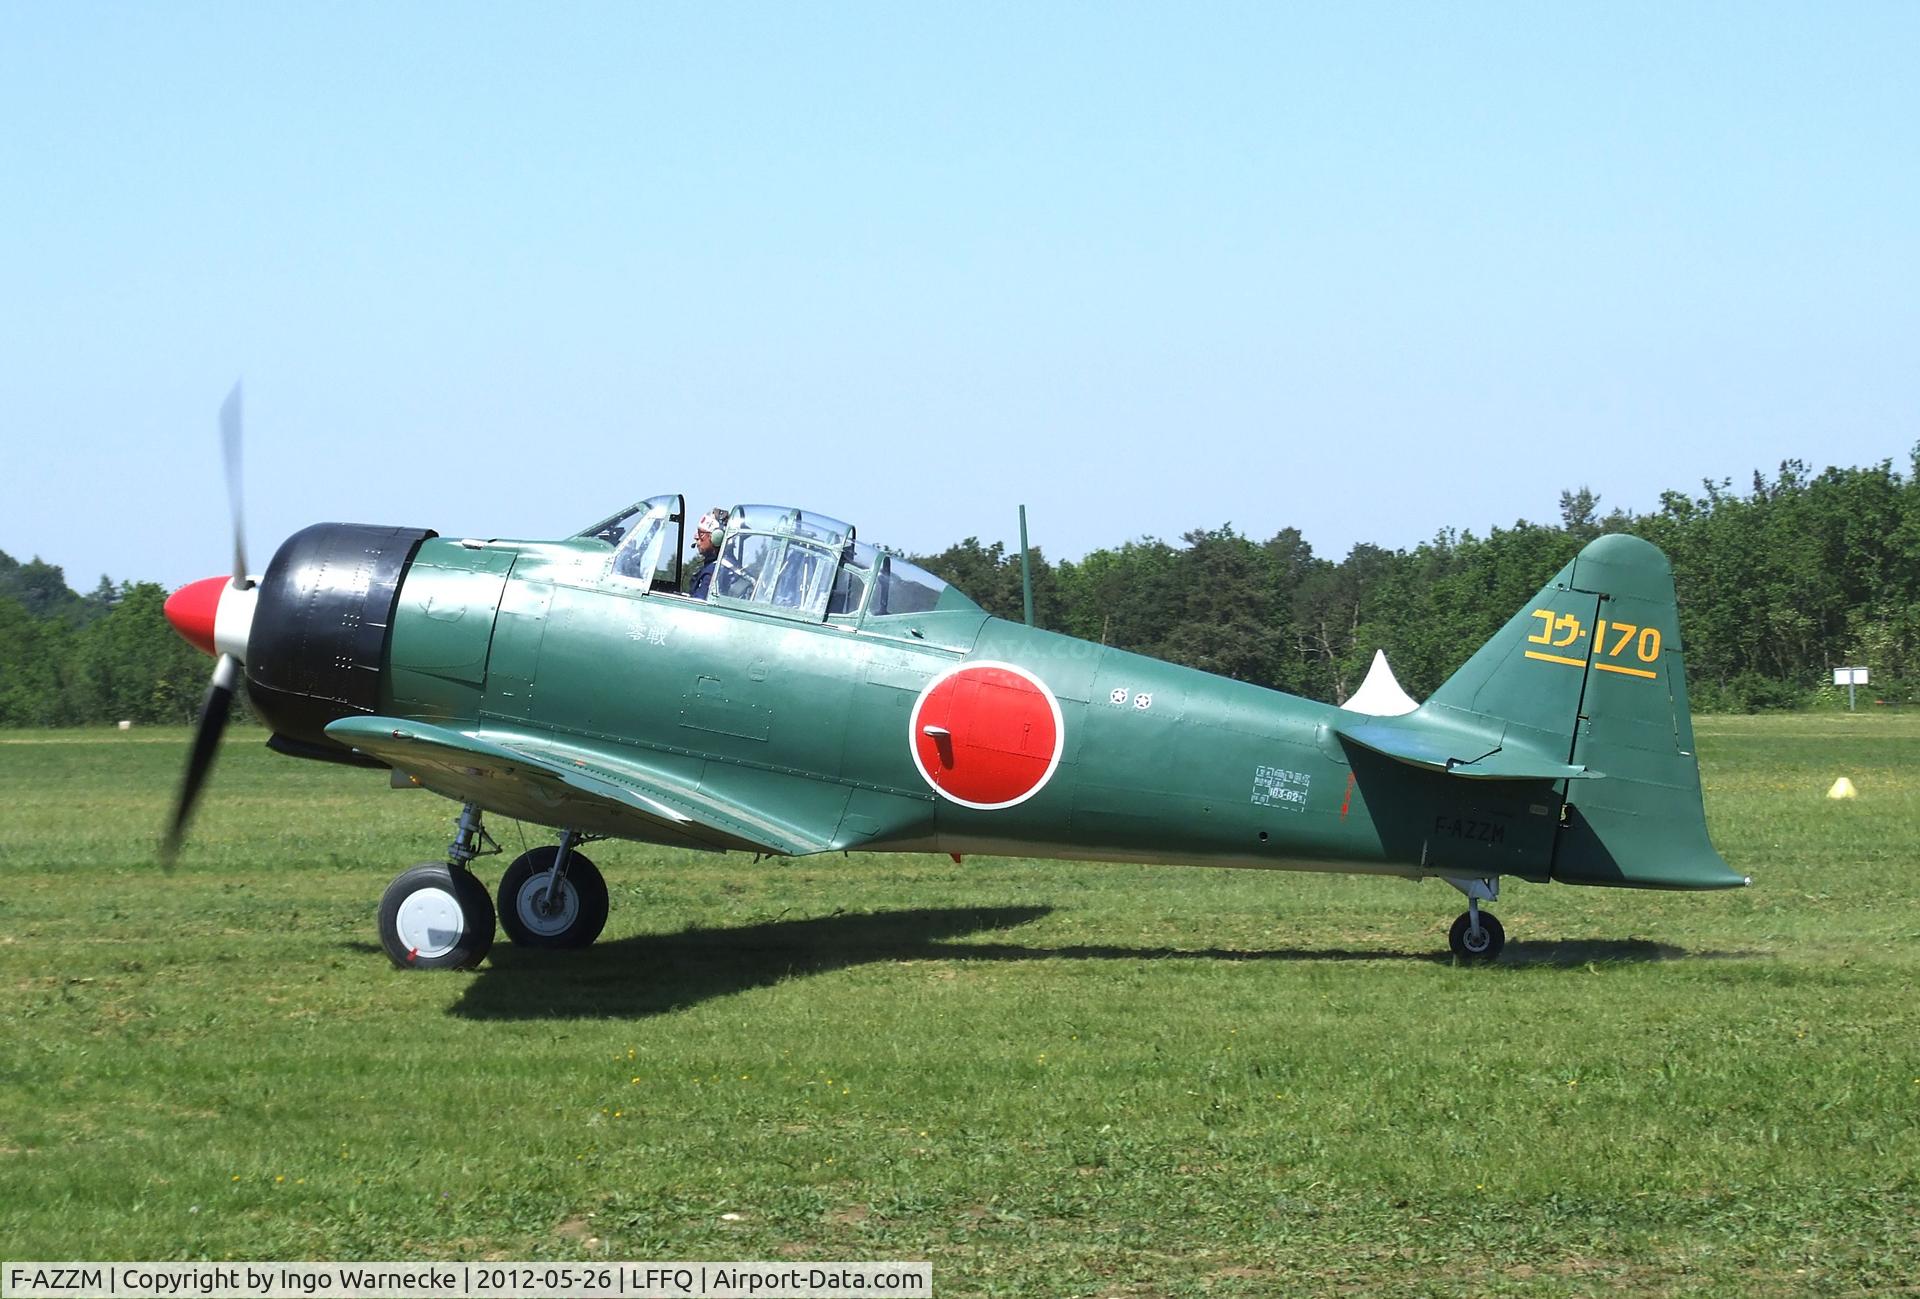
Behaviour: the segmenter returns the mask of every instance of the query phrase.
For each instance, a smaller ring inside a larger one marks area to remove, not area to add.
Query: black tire
[[[1480,945],[1470,944],[1471,913],[1463,912],[1452,925],[1449,940],[1453,954],[1461,963],[1487,963],[1498,959],[1504,946],[1505,938],[1503,927],[1494,915],[1482,909],[1480,915],[1482,932]]]
[[[493,902],[483,885],[466,870],[455,871],[443,863],[422,863],[403,872],[387,887],[378,911],[378,929],[382,946],[396,966],[403,969],[459,969],[476,967],[491,950],[496,924]]]
[[[546,846],[525,852],[508,867],[499,884],[498,903],[500,925],[514,945],[544,949],[583,948],[593,943],[602,931],[609,915],[609,895],[603,876],[593,862],[579,851],[569,851],[566,873],[561,885],[558,911],[551,915],[543,914],[538,906],[544,891],[544,880],[558,855],[558,846]]]

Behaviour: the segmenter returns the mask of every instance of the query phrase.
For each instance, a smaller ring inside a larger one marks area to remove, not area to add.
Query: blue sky
[[[0,550],[59,562],[82,589],[103,573],[177,583],[224,570],[228,554],[215,413],[236,376],[248,385],[248,533],[256,569],[285,534],[320,518],[417,525],[456,535],[560,536],[640,496],[682,489],[694,507],[752,499],[802,505],[855,522],[864,538],[924,551],[968,535],[1011,540],[1020,501],[1050,555],[1228,522],[1258,538],[1297,525],[1321,554],[1555,516],[1559,489],[1588,484],[1609,504],[1649,510],[1661,491],[1798,457],[1820,464],[1906,463],[1920,428],[1920,7],[1909,5],[128,5],[14,4],[0,11]]]

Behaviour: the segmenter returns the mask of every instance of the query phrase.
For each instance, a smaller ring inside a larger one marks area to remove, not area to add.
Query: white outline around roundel
[[[908,731],[909,751],[917,770],[929,787],[948,801],[976,810],[999,810],[1015,806],[1028,800],[1045,788],[1057,769],[1064,751],[1065,728],[1062,711],[1055,695],[1045,682],[1028,669],[1004,661],[974,660],[959,663],[936,676],[922,689],[911,710]],[[1025,792],[1013,799],[997,803],[980,803],[962,798],[942,788],[926,770],[918,750],[921,710],[933,691],[950,678],[962,673],[983,668],[1003,670],[1023,678],[1038,689],[1050,708],[1055,724],[1055,746],[1050,761],[1039,779]]]

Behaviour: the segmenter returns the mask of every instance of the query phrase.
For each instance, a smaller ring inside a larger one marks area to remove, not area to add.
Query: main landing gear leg
[[[448,847],[446,863],[424,862],[401,873],[386,889],[379,908],[378,927],[382,946],[397,967],[411,969],[470,968],[479,964],[491,949],[496,923],[493,900],[468,867],[476,857],[501,851],[482,825],[482,811],[473,803],[464,804],[456,823],[456,836]]]
[[[1468,910],[1457,918],[1450,931],[1449,940],[1452,953],[1461,963],[1482,963],[1496,961],[1505,945],[1504,928],[1493,914],[1481,910],[1481,902],[1496,900],[1498,895],[1498,877],[1483,879],[1448,878],[1448,882],[1468,897]]]
[[[581,837],[571,828],[563,831],[558,847],[543,847],[526,852],[509,866],[499,883],[498,902],[501,926],[515,945],[542,948],[578,948],[590,945],[600,935],[609,914],[609,897],[604,878],[591,860],[573,849]]]

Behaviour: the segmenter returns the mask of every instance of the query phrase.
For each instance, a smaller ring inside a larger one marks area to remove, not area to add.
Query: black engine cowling
[[[295,533],[278,549],[259,584],[246,652],[247,693],[256,711],[277,734],[343,754],[348,752],[325,737],[324,726],[342,716],[374,714],[380,708],[380,678],[402,579],[420,543],[436,535],[432,530],[324,522]]]

